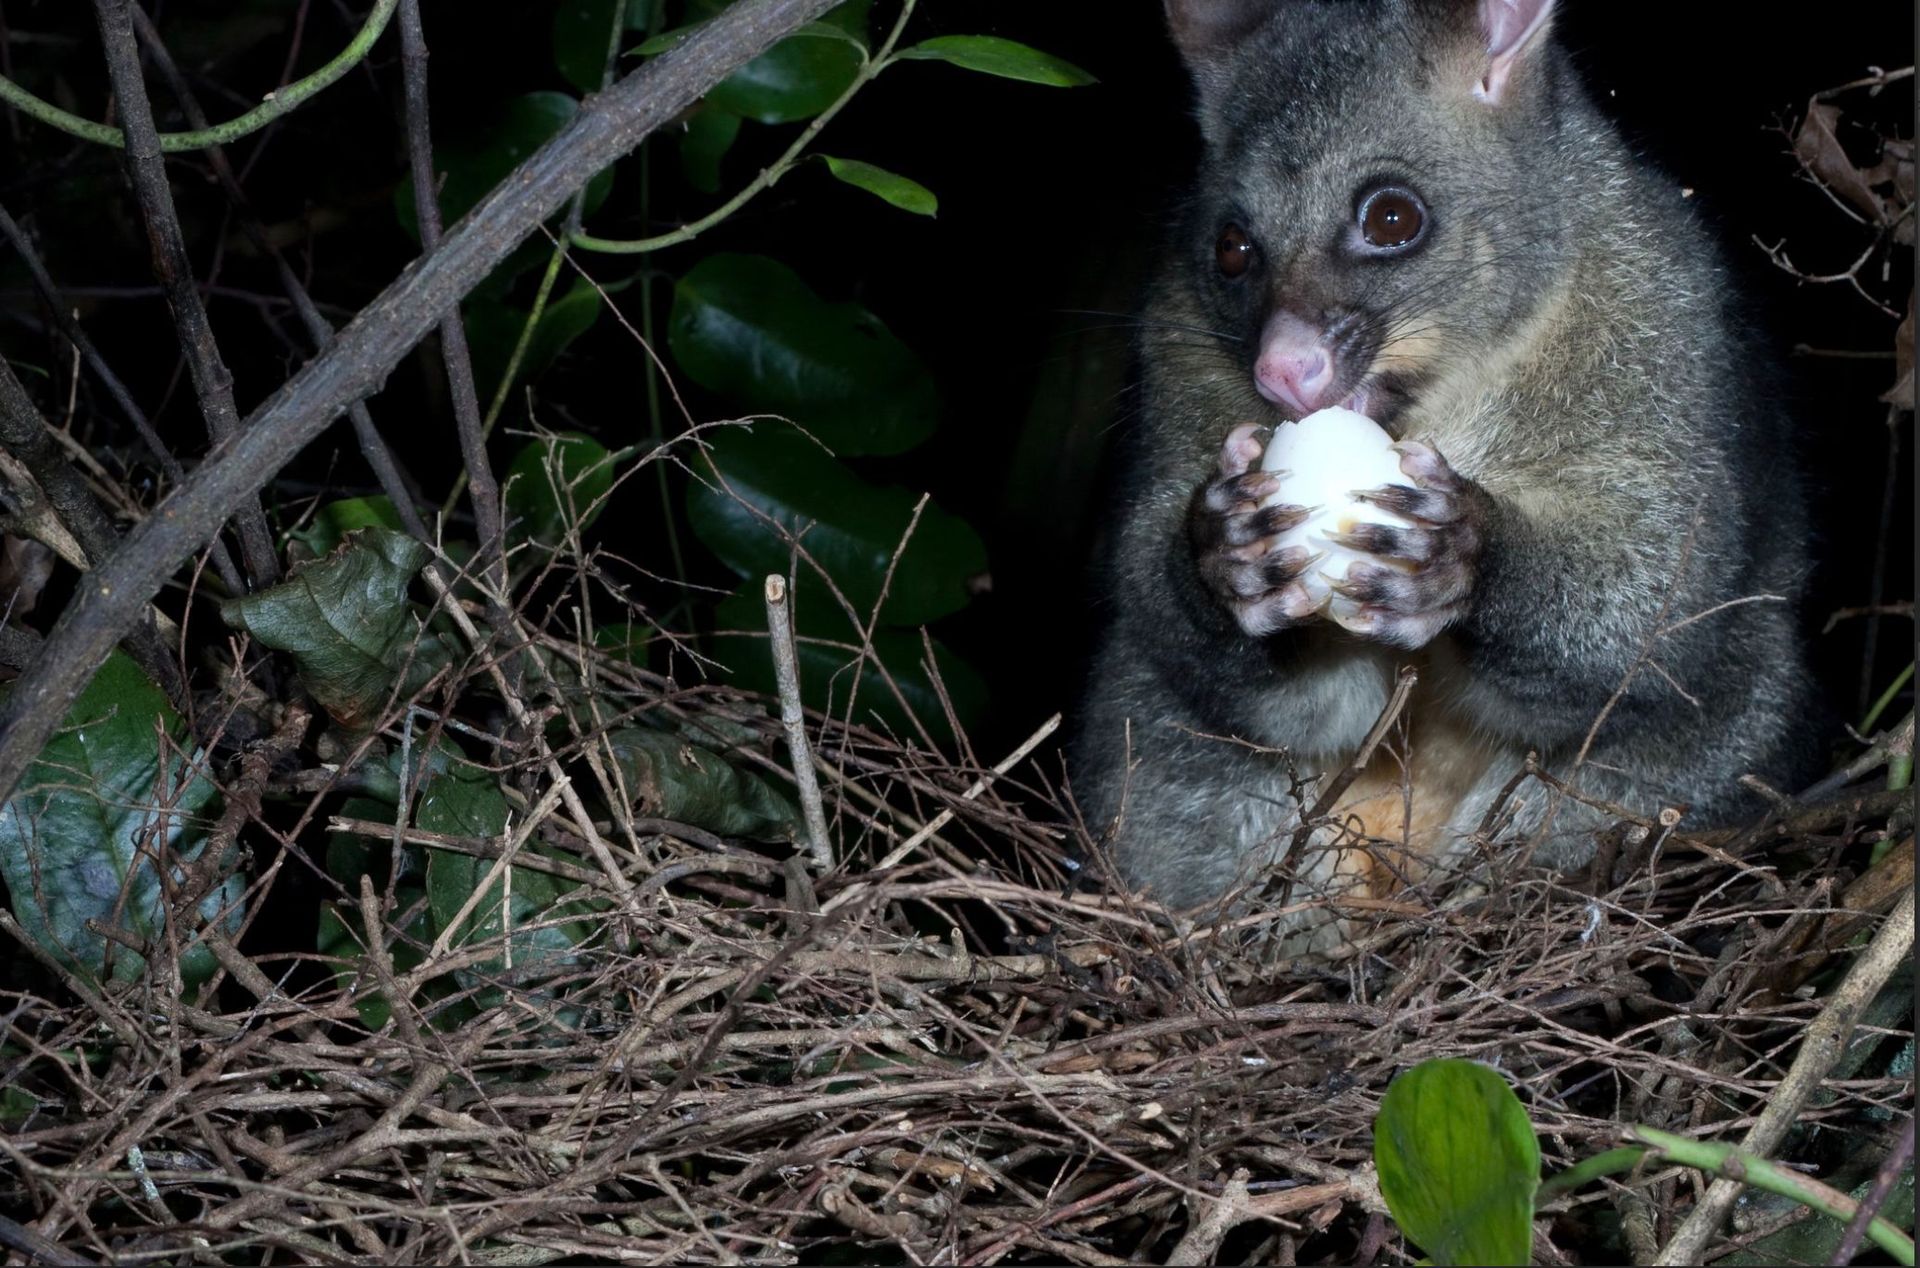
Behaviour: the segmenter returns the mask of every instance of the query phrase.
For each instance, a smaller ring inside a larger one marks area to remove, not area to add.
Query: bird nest
[[[1872,792],[1775,812],[1741,832],[1700,833],[1661,820],[1617,823],[1587,874],[1558,875],[1523,865],[1519,842],[1483,841],[1484,867],[1348,915],[1350,943],[1335,956],[1277,962],[1250,939],[1167,912],[1099,882],[1100,851],[1047,776],[1059,763],[1047,746],[997,770],[814,719],[824,808],[838,864],[821,873],[774,849],[656,818],[581,825],[554,798],[526,797],[542,849],[520,864],[572,883],[573,907],[549,918],[577,929],[583,892],[597,913],[562,956],[528,957],[528,924],[462,940],[424,938],[392,877],[332,884],[293,831],[257,854],[244,927],[214,939],[220,972],[183,992],[158,947],[137,979],[101,987],[48,962],[14,974],[4,997],[5,1242],[40,1262],[550,1263],[559,1261],[1032,1263],[1383,1262],[1408,1258],[1373,1179],[1371,1125],[1391,1078],[1425,1057],[1469,1057],[1503,1070],[1527,1105],[1551,1168],[1600,1152],[1631,1122],[1702,1134],[1738,1133],[1773,1095],[1841,952],[1912,875],[1904,797]],[[1566,1197],[1541,1225],[1540,1254],[1550,1263],[1645,1251],[1694,1200],[1695,1179],[1671,1169]],[[1856,1059],[1807,1103],[1793,1149],[1813,1163],[1911,1105],[1911,1073],[1871,1071],[1865,1051],[1910,1042],[1910,1004],[1859,1028]],[[728,760],[774,770],[780,725],[753,699],[640,678],[650,704],[725,742]],[[309,786],[308,825],[332,816],[337,839],[392,831],[338,811],[325,784]],[[279,923],[312,919],[316,885],[338,935],[318,953]],[[499,861],[500,842],[442,837],[427,844]],[[1740,1227],[1734,1245],[1800,1216],[1787,1212]],[[1862,863],[1893,815],[1893,845],[1870,871]],[[283,760],[269,783],[302,786]]]

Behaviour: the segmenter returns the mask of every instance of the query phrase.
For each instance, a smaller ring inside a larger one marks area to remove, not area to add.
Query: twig
[[[503,517],[500,490],[488,457],[468,344],[459,305],[449,308],[439,324],[443,367],[447,376],[479,543],[479,554],[493,590],[504,596],[507,590]],[[407,149],[415,198],[416,220],[423,249],[430,253],[440,244],[442,227],[438,198],[439,185],[433,170],[427,75],[427,53],[417,0],[402,0],[400,21]]]
[[[1851,1219],[1830,1263],[1831,1268],[1843,1268],[1850,1263],[1886,1201],[1913,1157],[1915,1142],[1915,1126],[1913,1117],[1909,1114],[1893,1148],[1882,1162],[1871,1187]]]
[[[1337,804],[1339,799],[1362,773],[1405,709],[1418,680],[1418,672],[1413,665],[1400,668],[1392,693],[1353,757],[1334,777],[1320,794],[1296,831],[1294,847],[1297,852],[1314,826],[1325,818]]]
[[[5,359],[0,357],[0,442],[44,493],[52,518],[72,536],[92,566],[113,554],[120,536],[87,484],[58,451],[43,419]],[[145,673],[160,685],[176,708],[185,710],[186,683],[148,608],[125,639],[127,650]]]
[[[49,1265],[53,1268],[93,1268],[95,1261],[72,1253],[7,1217],[0,1215],[0,1244],[25,1255],[25,1263]]]
[[[212,536],[222,522],[352,403],[369,394],[451,307],[565,200],[571,191],[695,102],[707,89],[798,26],[828,9],[834,0],[762,0],[731,7],[672,50],[585,103],[569,124],[478,205],[433,253],[401,275],[347,327],[327,350],[309,362],[259,409],[236,439],[199,467],[131,533],[65,610],[36,660],[0,708],[0,798],[10,793],[87,680],[172,570]]]
[[[992,780],[1003,776],[1031,754],[1040,744],[1057,730],[1062,720],[1062,715],[1055,713],[988,773],[975,780],[961,796],[962,801],[973,801],[989,786]],[[911,852],[930,839],[955,817],[953,808],[946,808],[881,858],[871,870],[875,872],[883,872],[900,864]],[[862,881],[837,894],[824,905],[823,911],[832,912],[868,891],[868,883]]]
[[[167,294],[178,337],[210,437],[216,445],[230,443],[241,428],[230,372],[222,358],[196,282],[165,171],[165,160],[144,85],[129,9],[132,0],[94,0],[116,101],[126,124],[126,164],[147,228],[155,275]],[[268,586],[280,576],[272,535],[256,497],[239,499],[234,508],[248,580],[256,587]]]
[[[150,420],[134,401],[128,389],[113,371],[63,304],[59,293],[25,232],[0,205],[0,233],[11,245],[24,266],[58,330],[76,349],[174,484],[184,480],[185,471],[154,429]],[[212,559],[215,571],[231,595],[244,593],[244,583],[223,541],[212,542]],[[137,20],[144,21],[144,14],[135,9]]]
[[[1740,1145],[1742,1153],[1764,1158],[1778,1146],[1806,1103],[1845,1050],[1855,1022],[1913,946],[1915,897],[1909,890],[1807,1029],[1797,1057]],[[1696,1262],[1732,1205],[1742,1185],[1724,1178],[1715,1180],[1661,1254],[1658,1264],[1679,1265]]]
[[[769,574],[764,581],[764,597],[782,717],[797,790],[802,804],[812,865],[821,873],[831,870],[834,863],[821,797],[805,727],[805,718],[799,691],[799,675],[791,612],[785,578],[777,574]]]
[[[1802,802],[1815,802],[1831,795],[1861,777],[1883,766],[1889,766],[1903,757],[1911,761],[1915,735],[1915,715],[1910,711],[1901,722],[1876,738],[1867,750],[1838,770],[1820,780],[1806,790],[1798,800]]]

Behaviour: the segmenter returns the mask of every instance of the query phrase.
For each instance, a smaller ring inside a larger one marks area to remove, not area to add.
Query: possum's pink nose
[[[1326,406],[1336,378],[1332,356],[1323,343],[1323,332],[1308,322],[1286,311],[1275,312],[1262,332],[1260,353],[1254,368],[1255,386],[1263,397],[1302,416]]]

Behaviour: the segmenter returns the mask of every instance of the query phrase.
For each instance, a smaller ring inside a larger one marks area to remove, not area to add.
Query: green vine
[[[784,153],[732,197],[706,215],[663,234],[641,239],[606,239],[582,233],[573,234],[572,244],[588,251],[611,254],[642,254],[685,243],[730,217],[758,195],[774,185],[797,165],[809,145],[856,94],[888,67],[901,59],[892,54],[914,9],[916,0],[904,0],[897,18],[876,55],[863,54],[860,69],[842,94],[810,121]]]
[[[286,115],[318,93],[333,84],[364,59],[394,14],[398,0],[377,0],[361,30],[339,55],[303,79],[271,92],[260,105],[230,121],[200,130],[160,134],[161,150],[171,153],[198,150],[237,141]],[[124,150],[126,136],[121,129],[87,120],[36,97],[6,77],[0,75],[0,98],[26,115],[83,140]]]

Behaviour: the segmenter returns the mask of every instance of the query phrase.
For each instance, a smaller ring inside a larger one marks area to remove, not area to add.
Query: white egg
[[[1262,460],[1262,469],[1282,473],[1279,491],[1265,501],[1267,505],[1281,503],[1316,508],[1309,518],[1276,538],[1276,550],[1298,545],[1321,557],[1301,576],[1309,597],[1336,622],[1348,627],[1356,606],[1352,601],[1332,593],[1331,583],[1345,579],[1349,566],[1364,554],[1327,539],[1329,534],[1345,534],[1364,522],[1408,526],[1411,521],[1358,499],[1354,493],[1392,484],[1409,484],[1389,435],[1372,420],[1352,410],[1334,406],[1278,426]]]

